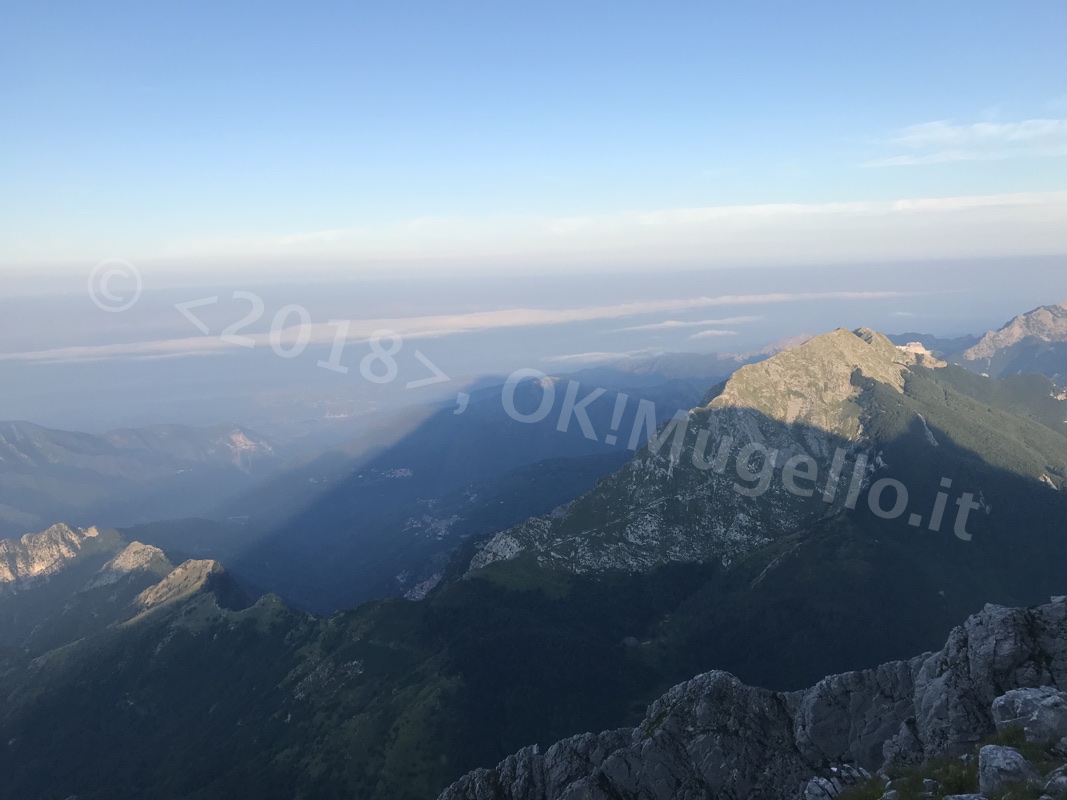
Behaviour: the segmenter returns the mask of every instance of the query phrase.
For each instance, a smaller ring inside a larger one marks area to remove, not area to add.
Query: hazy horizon
[[[627,357],[661,353],[749,353],[791,336],[864,326],[892,334],[915,332],[945,337],[980,335],[1037,306],[1062,302],[1062,259],[1050,258],[1004,262],[953,262],[813,268],[627,273],[607,279],[602,275],[527,277],[351,280],[343,283],[228,283],[156,290],[149,272],[134,305],[118,313],[98,307],[86,292],[0,299],[0,311],[8,325],[0,360],[4,386],[0,417],[95,432],[114,427],[173,422],[192,424],[265,424],[257,407],[284,402],[286,413],[327,414],[361,403],[378,411],[453,395],[479,376],[503,376],[523,367],[559,374]],[[397,380],[379,386],[360,374],[370,335],[383,327],[403,336]],[[263,299],[259,316],[234,332],[247,342],[224,341],[222,334],[255,310],[248,296],[233,298],[238,291]],[[435,377],[414,355],[416,348],[448,378],[404,392],[400,386]],[[328,369],[339,320],[350,321],[337,365],[348,372]],[[134,298],[118,278],[109,289],[113,297]],[[997,278],[1008,269],[1017,280],[1005,286]],[[187,318],[176,306],[193,303]],[[305,327],[307,340],[304,350],[298,338]],[[278,323],[278,340],[269,331]]]

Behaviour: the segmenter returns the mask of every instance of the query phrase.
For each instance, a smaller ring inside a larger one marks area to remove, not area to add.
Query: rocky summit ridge
[[[634,728],[575,736],[546,748],[527,747],[492,768],[473,771],[443,792],[439,800],[712,800],[792,800],[803,797],[810,784],[831,786],[844,771],[859,775],[901,764],[918,764],[935,757],[964,755],[1018,711],[1019,701],[997,700],[1015,689],[1067,689],[1067,598],[1057,597],[1049,604],[1025,609],[989,605],[952,632],[942,650],[862,671],[829,676],[807,690],[785,693],[747,686],[726,672],[709,672],[676,686],[650,705],[644,720]],[[1049,736],[1067,734],[1057,728]]]
[[[95,527],[85,528],[76,528],[60,523],[40,532],[27,534],[18,539],[0,539],[0,593],[26,587],[36,581],[47,578],[63,569],[66,564],[76,559],[86,551],[105,548],[113,544],[118,536],[111,531],[101,531]]]
[[[140,608],[149,609],[186,600],[206,588],[216,579],[224,575],[226,571],[219,562],[211,560],[187,560],[168,574],[158,583],[145,590],[135,599]]]
[[[165,609],[182,609],[198,603],[206,608],[245,608],[249,599],[218,562],[210,560],[189,560],[175,567],[161,549],[136,541],[127,543],[117,531],[104,528],[77,528],[61,523],[40,532],[28,534],[16,540],[0,540],[0,644],[17,646],[27,653],[42,652],[95,633],[156,614]]]

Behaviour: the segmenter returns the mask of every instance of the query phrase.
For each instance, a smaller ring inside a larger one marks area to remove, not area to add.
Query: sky
[[[415,349],[450,376],[445,395],[477,377],[526,367],[560,372],[636,353],[750,353],[779,338],[863,325],[891,332],[980,333],[1034,307],[1067,299],[1067,7],[1061,0],[1025,2],[632,2],[628,0],[393,0],[389,2],[0,2],[0,417],[82,429],[154,422],[270,421],[399,403],[385,388],[357,377],[376,330],[402,336],[409,375],[428,374]],[[328,369],[343,324],[349,373]]]
[[[0,34],[0,266],[9,294],[45,275],[65,290],[103,258],[135,264],[152,287],[186,274],[201,282],[223,274],[271,275],[421,273],[443,268],[476,273],[725,267],[1067,253],[1067,6],[1061,2],[727,3],[424,1],[346,3],[5,3]]]

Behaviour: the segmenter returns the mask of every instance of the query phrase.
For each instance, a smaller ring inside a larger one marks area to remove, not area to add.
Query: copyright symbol
[[[128,262],[120,259],[107,259],[95,265],[89,274],[88,289],[91,300],[100,309],[109,312],[121,312],[129,309],[139,300],[143,287],[142,278],[137,268]]]

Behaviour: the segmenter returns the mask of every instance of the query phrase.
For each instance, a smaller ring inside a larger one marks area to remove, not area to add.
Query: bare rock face
[[[946,646],[938,653],[924,660],[916,673],[914,718],[915,738],[922,750],[914,748],[905,760],[917,763],[939,755],[959,755],[969,750],[995,727],[990,709],[997,697],[1014,688],[1050,686],[1067,686],[1067,604],[1057,603],[1030,609],[1011,609],[990,605],[951,633]],[[894,738],[889,747],[902,745],[903,741]]]
[[[96,527],[86,529],[74,528],[64,524],[57,524],[40,533],[28,534],[17,540],[0,540],[0,592],[22,588],[37,580],[45,579],[63,569],[66,564],[76,559],[86,550],[97,544],[102,534]]]
[[[886,760],[917,763],[942,755],[959,755],[995,730],[993,701],[1014,689],[1067,686],[1067,604],[1057,603],[1026,610],[989,606],[952,632],[942,651],[870,670],[828,677],[806,691],[782,693],[746,686],[726,672],[709,672],[675,687],[649,707],[645,720],[635,729],[579,736],[559,743],[542,753],[529,747],[492,769],[481,769],[464,777],[441,795],[441,800],[619,800],[625,798],[695,800],[792,799],[843,781],[844,770],[877,770]],[[986,759],[990,781],[1013,770],[1028,779],[1029,773],[1005,754],[990,752]]]

